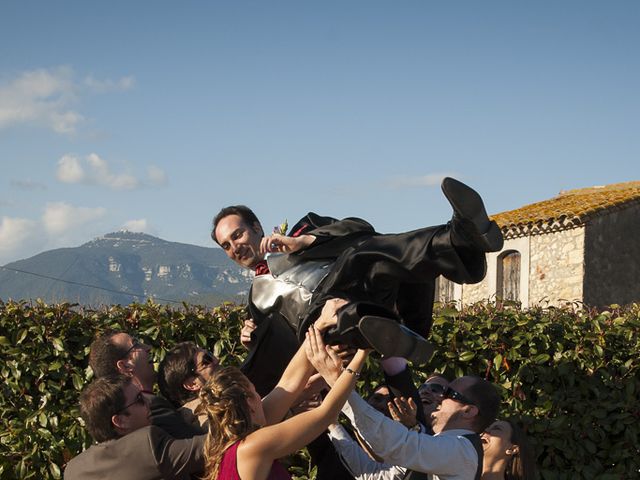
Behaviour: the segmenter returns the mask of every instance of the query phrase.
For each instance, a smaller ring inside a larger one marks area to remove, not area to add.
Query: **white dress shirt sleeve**
[[[369,457],[356,440],[349,435],[345,428],[340,425],[332,425],[329,429],[329,437],[336,450],[340,456],[345,466],[350,472],[356,480],[402,480],[406,472],[406,469],[384,463],[379,463]]]

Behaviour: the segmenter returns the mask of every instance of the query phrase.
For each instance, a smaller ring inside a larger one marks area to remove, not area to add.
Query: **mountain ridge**
[[[221,249],[205,247],[170,241],[144,233],[121,230],[102,235],[77,247],[66,247],[42,252],[29,258],[9,263],[0,269],[0,299],[32,300],[38,298],[49,303],[67,301],[86,305],[105,304],[125,304],[150,298],[160,302],[185,302],[213,306],[224,300],[241,301],[247,294],[253,274],[232,262]]]

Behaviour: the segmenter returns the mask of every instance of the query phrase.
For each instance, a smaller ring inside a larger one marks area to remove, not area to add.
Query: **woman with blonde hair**
[[[305,383],[315,368],[321,370],[332,369],[337,372],[340,368],[340,360],[334,352],[323,344],[321,333],[312,326],[303,345],[288,366],[276,388],[263,399],[259,397],[253,385],[238,369],[231,367],[219,368],[201,390],[200,398],[209,420],[209,433],[205,447],[206,471],[205,480],[286,480],[291,478],[289,474],[276,460],[299,450],[320,435],[331,423],[335,422],[341,409],[354,386],[368,354],[365,350],[359,350],[340,376],[320,406],[282,421],[283,417],[300,394]],[[337,308],[338,302],[329,302],[333,306]]]
[[[523,430],[512,420],[497,420],[486,429],[481,436],[484,452],[482,480],[533,480],[535,476],[535,462],[531,446]]]

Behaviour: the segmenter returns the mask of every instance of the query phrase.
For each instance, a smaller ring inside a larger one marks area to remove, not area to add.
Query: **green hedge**
[[[459,311],[447,305],[436,309],[432,338],[439,348],[430,365],[418,373],[422,377],[433,371],[440,371],[451,377],[474,372],[499,384],[504,400],[503,415],[522,417],[535,447],[540,474],[543,479],[637,478],[640,470],[639,432],[640,408],[639,340],[640,306],[612,307],[609,311],[593,312],[583,309],[534,309],[522,312],[518,307],[477,304]],[[101,310],[89,310],[70,304],[51,305],[0,302],[0,372],[2,383],[0,394],[0,479],[29,478],[59,478],[66,462],[91,443],[78,417],[77,403],[79,392],[92,377],[87,365],[88,346],[96,333],[107,328],[116,328],[134,332],[152,346],[156,360],[160,361],[166,349],[178,341],[191,340],[214,351],[226,364],[237,364],[245,353],[238,341],[243,309],[233,305],[223,305],[213,310],[191,305],[175,308],[150,303],[108,307]],[[304,456],[298,456],[294,471],[295,478],[312,478]],[[379,379],[379,373],[372,368],[358,385],[364,389]]]

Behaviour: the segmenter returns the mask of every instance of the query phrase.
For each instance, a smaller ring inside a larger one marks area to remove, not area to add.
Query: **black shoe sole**
[[[360,331],[363,336],[374,349],[386,357],[402,357],[410,361],[414,364],[422,364],[427,363],[434,353],[434,348],[431,343],[395,320],[389,318],[372,316],[364,316],[360,321],[358,325]]]

